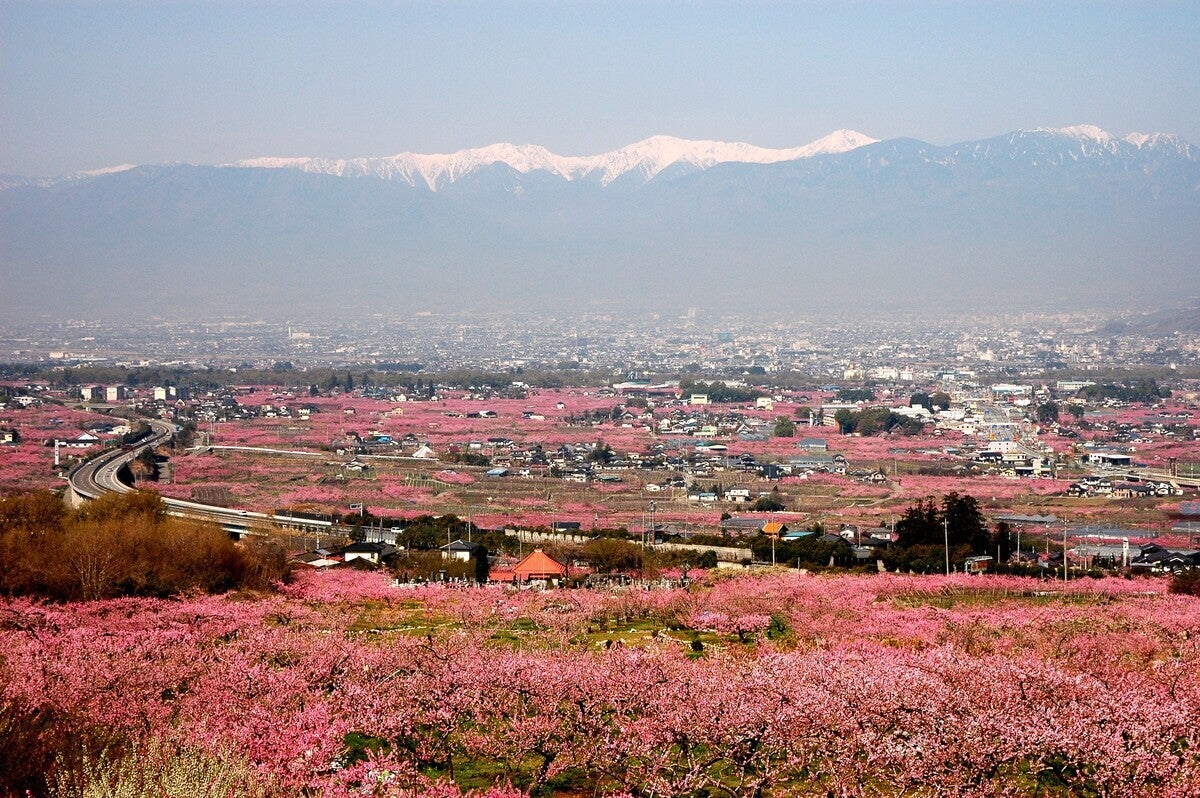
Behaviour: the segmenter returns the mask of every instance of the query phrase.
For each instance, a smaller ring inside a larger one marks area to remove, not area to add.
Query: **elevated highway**
[[[150,420],[151,434],[132,446],[103,452],[73,469],[68,476],[72,504],[93,500],[109,493],[128,493],[135,489],[121,480],[120,474],[142,451],[156,447],[170,440],[177,430],[175,425],[158,420]],[[325,533],[344,534],[348,530],[329,521],[293,516],[225,508],[191,501],[162,497],[168,514],[179,517],[203,520],[215,523],[235,536],[262,535],[270,528],[284,528],[310,533]]]
[[[1090,467],[1089,471],[1093,476],[1124,480],[1132,482],[1143,482],[1148,481],[1172,483],[1182,487],[1200,488],[1200,476],[1186,476],[1145,468]]]

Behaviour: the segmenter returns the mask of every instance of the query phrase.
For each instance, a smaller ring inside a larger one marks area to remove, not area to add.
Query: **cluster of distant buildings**
[[[496,583],[525,587],[555,587],[565,583],[571,573],[568,565],[554,558],[540,548],[534,548],[529,554],[519,558],[490,557],[486,548],[477,543],[456,539],[438,549],[445,567],[431,573],[407,574],[405,581],[468,581]],[[319,549],[292,557],[292,562],[299,567],[318,569],[349,567],[373,569],[385,567],[395,569],[403,550],[391,542],[362,540],[343,546]]]
[[[1067,490],[1066,495],[1074,497],[1102,497],[1114,499],[1127,499],[1181,496],[1185,493],[1180,486],[1172,482],[1163,480],[1148,480],[1136,482],[1118,481],[1105,477],[1086,477],[1071,484]]]
[[[147,392],[139,391],[124,385],[94,385],[83,385],[79,389],[79,398],[84,402],[107,403],[126,402],[140,395],[144,395],[151,400],[161,402],[173,402],[186,400],[191,396],[188,388],[181,386],[155,386]]]

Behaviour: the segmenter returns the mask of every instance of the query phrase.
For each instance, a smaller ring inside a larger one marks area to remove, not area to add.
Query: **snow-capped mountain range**
[[[1081,142],[1089,142],[1114,152],[1120,150],[1122,142],[1139,149],[1144,147],[1165,146],[1177,147],[1183,142],[1176,136],[1159,133],[1146,134],[1134,132],[1119,138],[1095,125],[1078,125],[1064,128],[1039,128],[1028,132],[1048,134],[1056,136],[1075,139]]]
[[[874,144],[889,144],[854,130],[842,129],[799,147],[777,149],[760,147],[748,143],[685,139],[666,135],[654,136],[612,151],[590,156],[562,156],[540,145],[501,143],[444,154],[400,153],[392,156],[339,159],[320,157],[259,157],[220,165],[225,169],[283,169],[330,176],[382,179],[434,191],[489,168],[504,166],[520,175],[542,174],[568,181],[586,181],[605,187],[618,183],[636,188],[665,173],[673,177],[703,171],[722,164],[780,164],[824,156],[844,155]],[[1091,124],[1068,127],[1023,130],[988,139],[944,146],[922,145],[922,157],[929,162],[948,165],[980,159],[1023,160],[1034,166],[1085,160],[1110,161],[1128,159],[1133,163],[1148,156],[1164,155],[1200,162],[1200,149],[1172,134],[1134,132],[1120,137]],[[59,184],[80,182],[137,169],[133,163],[45,178],[0,175],[0,190],[25,186],[47,187]]]
[[[764,148],[742,142],[726,142],[655,136],[606,153],[589,156],[561,156],[541,146],[503,143],[446,154],[401,153],[393,156],[334,159],[311,157],[266,157],[237,161],[228,167],[290,169],[319,174],[396,180],[435,191],[477,171],[502,164],[521,174],[543,172],[569,181],[586,180],[608,186],[619,180],[643,185],[669,169],[673,174],[701,171],[726,163],[773,164],[826,155],[844,154],[880,141],[855,130],[841,129],[803,146],[780,149]],[[1175,136],[1161,133],[1131,133],[1121,138],[1090,124],[1061,128],[1044,128],[1014,132],[1008,136],[950,146],[930,158],[943,164],[986,155],[999,141],[1015,153],[1036,158],[1038,149],[1044,150],[1044,164],[1095,157],[1116,157],[1154,151],[1168,151],[1191,160],[1200,159],[1200,150]]]
[[[342,176],[365,176],[404,181],[411,185],[423,184],[434,191],[477,170],[497,164],[504,164],[520,173],[547,172],[568,180],[594,180],[605,186],[628,174],[634,174],[644,183],[671,166],[680,165],[699,171],[721,163],[775,163],[825,154],[843,153],[878,141],[853,130],[839,130],[806,145],[785,149],[768,149],[740,142],[689,140],[668,136],[655,136],[606,153],[590,156],[561,156],[541,146],[503,143],[446,154],[424,154],[405,152],[393,156],[338,159],[303,157],[288,158],[266,157],[239,161],[229,166],[257,168],[289,168],[314,173]]]
[[[1200,149],[1175,135],[1160,133],[1144,133],[1134,132],[1120,137],[1093,125],[1078,125],[1064,128],[1039,128],[1028,131],[1019,131],[1003,136],[978,142],[972,142],[951,146],[949,150],[959,156],[966,155],[976,158],[993,157],[1002,151],[1010,158],[1025,158],[1033,165],[1045,165],[1089,159],[1111,162],[1122,159],[1133,161],[1156,155],[1166,155],[1192,161],[1200,161]]]
[[[332,297],[356,307],[394,309],[398,303],[512,303],[551,308],[568,301],[735,303],[781,309],[878,306],[1014,307],[1023,302],[1076,304],[1195,295],[1200,289],[1200,149],[1174,136],[1156,133],[1115,135],[1093,126],[1026,130],[950,145],[840,131],[805,146],[782,149],[658,136],[597,156],[561,156],[539,146],[502,144],[449,154],[349,159],[265,158],[224,165],[166,164],[116,167],[49,179],[0,178],[0,314],[107,310],[141,313],[148,304],[185,308],[308,307],[327,314]],[[85,280],[88,291],[62,291]]]

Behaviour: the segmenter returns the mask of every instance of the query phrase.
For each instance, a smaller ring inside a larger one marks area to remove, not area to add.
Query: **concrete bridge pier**
[[[73,486],[69,484],[63,498],[70,509],[79,509],[89,501],[88,497],[83,496],[76,491]]]

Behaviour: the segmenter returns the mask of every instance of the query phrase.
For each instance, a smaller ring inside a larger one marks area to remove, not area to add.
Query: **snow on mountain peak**
[[[1194,148],[1175,135],[1160,133],[1146,133],[1132,132],[1123,137],[1123,141],[1139,149],[1147,148],[1164,147],[1183,152],[1189,151]]]
[[[1190,160],[1200,159],[1200,152],[1194,146],[1172,134],[1134,132],[1118,137],[1094,125],[1078,125],[1064,128],[1041,128],[1026,132],[1045,134],[1075,141],[1083,154],[1094,153],[1106,153],[1113,155],[1123,152],[1140,151],[1145,152],[1168,151]]]
[[[850,151],[879,141],[857,131],[846,129],[841,129],[797,149],[803,153],[802,157],[821,154],[838,154]]]
[[[423,183],[432,190],[437,190],[440,186],[458,179],[474,170],[502,162],[522,173],[538,170],[554,172],[566,177],[560,158],[542,147],[531,145],[518,145],[501,143],[479,148],[467,149],[447,154],[426,154],[403,152],[392,156],[345,159],[301,158],[261,158],[239,161],[231,165],[239,167],[272,168],[290,168],[308,172],[341,176],[370,176],[388,179],[398,179],[413,185]]]
[[[80,178],[93,177],[119,173],[137,168],[135,164],[126,163],[114,166],[77,172],[73,176]]]
[[[1115,140],[1111,134],[1095,125],[1076,125],[1062,128],[1039,128],[1034,132],[1043,132],[1083,140],[1089,140],[1104,144],[1110,144]]]
[[[230,166],[264,168],[290,168],[309,172],[342,176],[369,176],[402,180],[412,185],[423,183],[433,191],[476,170],[501,163],[521,173],[544,171],[568,180],[593,179],[606,186],[631,171],[646,182],[674,164],[680,163],[699,169],[706,169],[721,163],[774,163],[819,155],[842,153],[877,141],[856,131],[839,130],[809,144],[789,149],[768,149],[744,143],[685,139],[659,134],[612,151],[592,156],[560,156],[541,146],[502,143],[445,154],[400,153],[390,157],[342,159],[266,157],[239,161]]]

